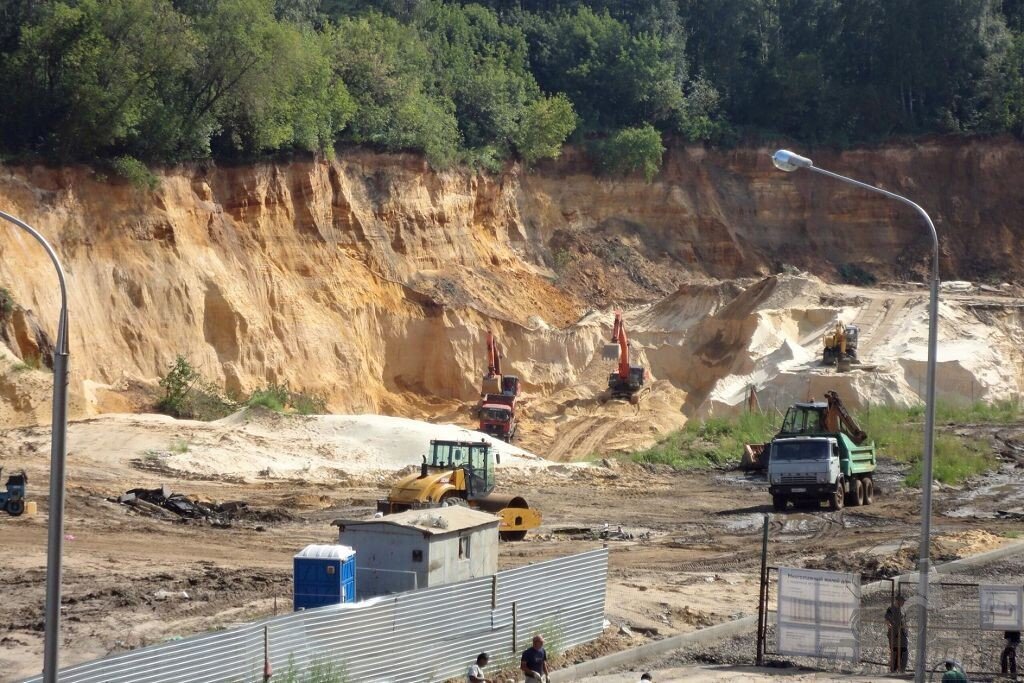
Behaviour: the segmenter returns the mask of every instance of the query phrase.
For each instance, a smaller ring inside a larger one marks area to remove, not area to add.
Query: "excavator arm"
[[[487,338],[488,362],[488,377],[501,376],[501,361],[500,348],[491,331],[487,331]]]
[[[630,373],[630,359],[628,341],[627,335],[621,312],[616,312],[615,323],[613,329],[613,333],[618,333],[615,340],[619,346],[618,375],[624,380],[628,380]]]
[[[827,431],[837,433],[841,431],[847,434],[856,445],[861,445],[867,440],[868,436],[859,426],[846,409],[836,392],[830,391],[825,394],[827,405],[825,420]]]

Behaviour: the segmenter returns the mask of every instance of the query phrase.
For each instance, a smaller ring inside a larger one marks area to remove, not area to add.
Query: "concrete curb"
[[[713,641],[737,635],[757,626],[757,616],[753,615],[688,633],[673,636],[560,669],[551,673],[550,678],[551,683],[562,683],[574,681],[584,676],[591,676],[670,652],[683,646]],[[935,572],[942,574],[953,574],[958,569],[971,567],[1002,559],[1024,551],[1024,541],[1016,541],[1000,548],[935,566]],[[862,594],[868,594],[889,585],[889,581],[877,581],[862,587]],[[917,573],[893,577],[900,583],[917,582]]]
[[[552,672],[550,676],[552,683],[574,681],[581,677],[600,673],[609,669],[626,665],[655,656],[665,654],[686,645],[708,642],[736,635],[757,626],[757,616],[753,615],[692,632],[672,636],[631,649],[618,652]]]

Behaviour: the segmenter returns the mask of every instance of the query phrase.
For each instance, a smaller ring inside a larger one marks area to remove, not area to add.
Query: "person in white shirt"
[[[489,658],[488,653],[484,652],[478,655],[475,663],[469,667],[467,674],[467,683],[490,683],[492,682],[484,677],[483,669],[488,664]]]

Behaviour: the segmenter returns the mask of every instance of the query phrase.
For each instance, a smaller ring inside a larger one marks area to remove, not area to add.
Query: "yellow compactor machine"
[[[494,467],[500,456],[493,452],[489,442],[431,440],[429,453],[424,456],[420,471],[402,478],[392,487],[387,499],[378,501],[377,510],[385,515],[411,509],[437,507],[443,505],[462,504],[500,516],[499,534],[503,540],[522,540],[528,531],[540,527],[542,517],[538,510],[530,508],[523,497],[494,494]]]

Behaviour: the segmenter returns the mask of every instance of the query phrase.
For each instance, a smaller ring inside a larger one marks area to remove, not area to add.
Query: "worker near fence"
[[[1000,660],[1002,674],[1011,676],[1016,678],[1017,672],[1017,649],[1021,641],[1021,631],[1005,631],[1004,638],[1006,644],[1002,652]]]
[[[544,638],[539,634],[535,634],[532,639],[532,646],[523,652],[521,659],[521,669],[524,674],[527,681],[532,683],[544,680],[549,674],[546,652],[544,648]]]
[[[886,610],[885,617],[890,655],[889,662],[889,671],[902,673],[906,671],[908,655],[908,634],[906,628],[906,617],[904,609],[905,599],[903,595],[897,595],[890,607]]]
[[[482,652],[478,656],[475,663],[469,667],[467,674],[467,683],[491,683],[491,681],[484,676],[483,670],[487,665],[489,661],[489,656],[486,652]]]
[[[959,662],[953,659],[946,659],[944,663],[945,667],[945,671],[941,679],[942,683],[970,683]]]

